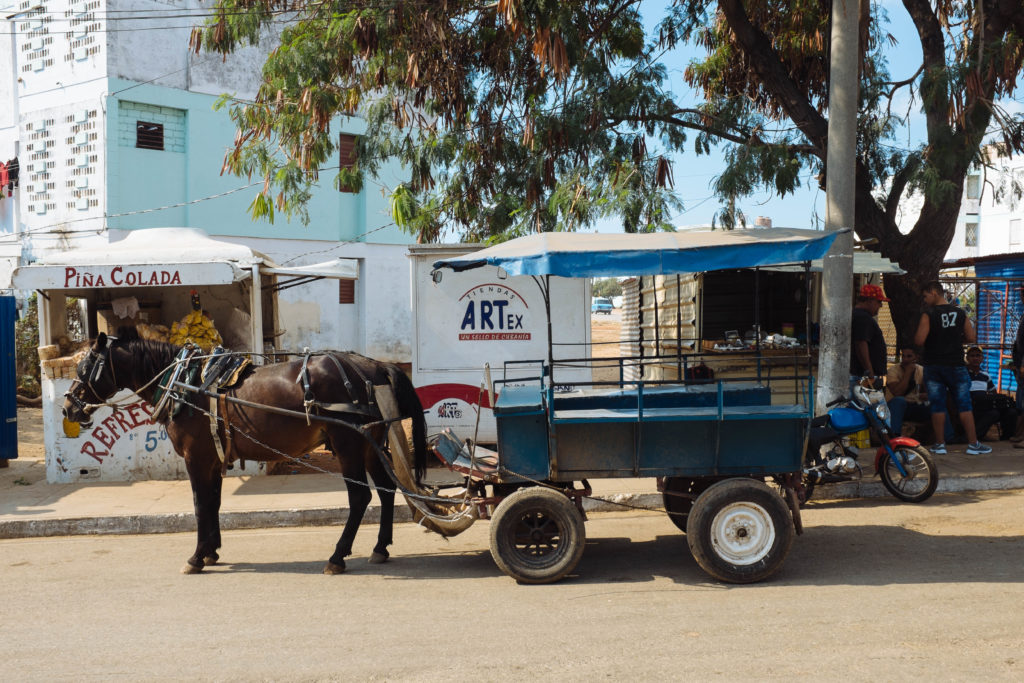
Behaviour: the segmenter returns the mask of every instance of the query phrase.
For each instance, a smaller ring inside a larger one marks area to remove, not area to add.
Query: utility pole
[[[832,7],[830,62],[829,119],[826,166],[826,231],[834,231],[855,227],[855,207],[856,134],[859,80],[859,5],[862,0],[833,0]],[[823,263],[818,380],[816,396],[816,413],[826,412],[825,404],[840,395],[846,396],[849,392],[849,370],[853,277],[853,231],[838,235]]]

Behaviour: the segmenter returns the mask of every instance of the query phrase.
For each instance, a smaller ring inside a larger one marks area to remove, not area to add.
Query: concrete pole
[[[826,191],[827,206],[826,231],[854,228],[855,200],[856,120],[858,104],[859,18],[859,0],[834,0],[832,7],[831,50]],[[823,264],[819,362],[815,412],[820,414],[826,411],[825,404],[840,395],[849,395],[849,371],[853,276],[852,260],[853,232],[838,235]]]

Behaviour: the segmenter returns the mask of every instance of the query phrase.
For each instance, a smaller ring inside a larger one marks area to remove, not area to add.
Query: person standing
[[[1012,363],[1017,385],[1015,398],[1018,415],[1018,420],[1014,434],[1009,440],[1015,443],[1015,448],[1024,448],[1024,388],[1022,384],[1024,380],[1024,317],[1019,322],[1018,327],[1012,347]],[[1024,287],[1021,291],[1022,298],[1024,298]]]
[[[926,308],[920,319],[914,339],[915,344],[923,347],[924,380],[928,392],[932,419],[933,431],[937,439],[943,432],[946,416],[946,404],[947,390],[951,394],[968,440],[967,455],[977,455],[990,453],[992,449],[979,441],[973,414],[970,392],[971,381],[964,363],[963,344],[976,342],[976,333],[973,324],[962,309],[947,302],[942,284],[937,281],[926,283],[922,291],[923,301]],[[945,442],[938,442],[929,449],[936,454],[946,454]]]
[[[883,302],[889,302],[880,286],[867,284],[860,288],[854,308],[851,326],[851,346],[850,373],[851,389],[863,379],[869,378],[872,388],[880,389],[887,371],[886,352],[884,337],[876,319]]]

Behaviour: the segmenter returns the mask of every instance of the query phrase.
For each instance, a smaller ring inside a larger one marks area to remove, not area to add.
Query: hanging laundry
[[[8,174],[8,197],[19,185],[19,176],[20,166],[18,158],[16,157],[7,161],[6,165]]]
[[[0,163],[0,193],[4,189],[9,185],[9,176],[7,164],[3,163]],[[8,188],[8,198],[12,193]],[[0,197],[2,197],[1,193]]]

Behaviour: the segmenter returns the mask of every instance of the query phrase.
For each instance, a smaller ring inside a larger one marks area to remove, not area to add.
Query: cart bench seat
[[[631,422],[647,421],[705,421],[718,419],[718,408],[713,406],[646,407],[641,418],[638,409],[613,409],[601,408],[556,410],[553,417],[555,423]],[[725,406],[722,411],[722,420],[738,420],[779,419],[807,417],[807,409],[799,405],[742,405],[740,406]]]

